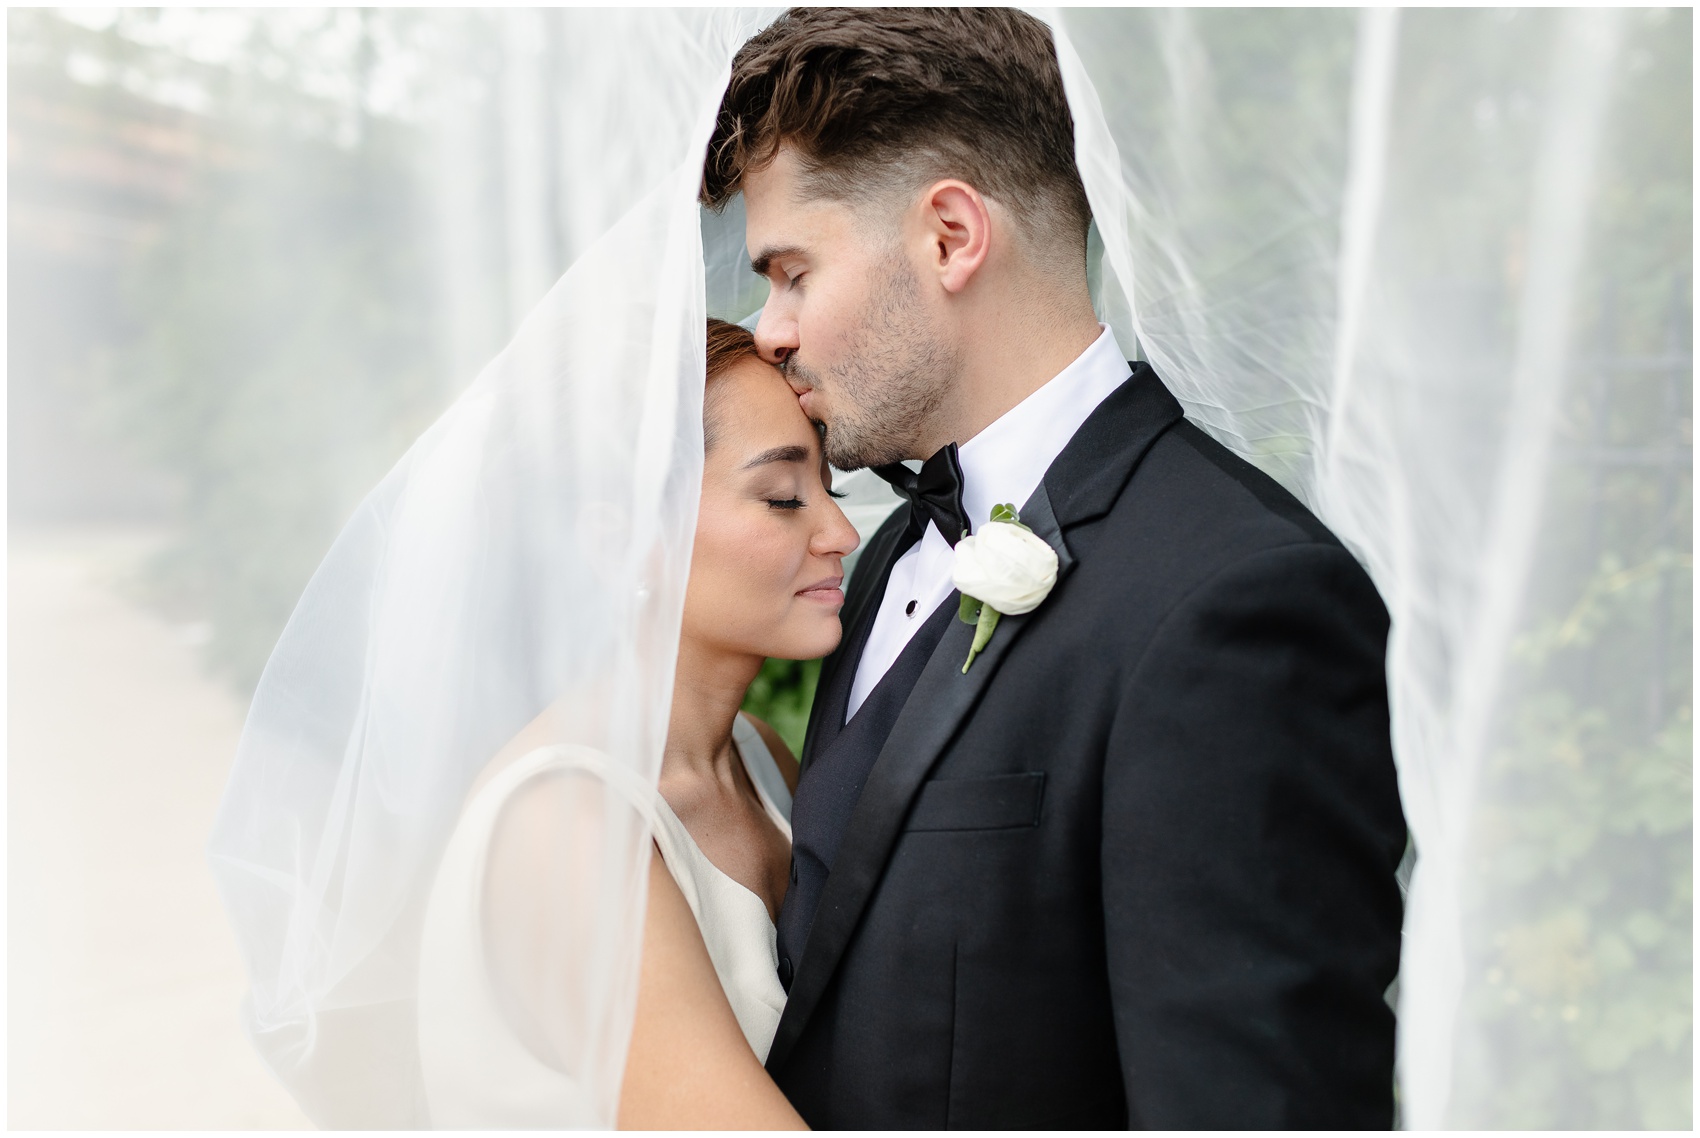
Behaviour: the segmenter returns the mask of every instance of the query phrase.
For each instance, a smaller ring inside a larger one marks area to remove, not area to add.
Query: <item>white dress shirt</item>
[[[1047,469],[1098,405],[1130,376],[1129,366],[1110,328],[1101,325],[1101,335],[1067,368],[958,448],[964,481],[963,502],[973,530],[988,521],[994,504],[1013,503],[1018,510],[1038,487]],[[908,643],[915,631],[953,593],[953,548],[931,522],[921,538],[895,562],[856,674],[847,705],[847,718],[853,716]]]

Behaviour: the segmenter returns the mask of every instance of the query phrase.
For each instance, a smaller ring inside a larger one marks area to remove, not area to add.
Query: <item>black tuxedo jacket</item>
[[[1059,583],[1035,612],[1002,618],[987,649],[962,673],[974,629],[952,618],[878,754],[826,879],[766,1066],[807,1122],[818,1128],[1387,1128],[1392,1119],[1394,1021],[1383,995],[1398,970],[1402,909],[1394,874],[1407,839],[1391,756],[1384,662],[1388,617],[1361,566],[1298,501],[1189,423],[1153,371],[1136,363],[1133,377],[1099,406],[1047,472],[1020,518],[1060,552]],[[900,508],[869,543],[847,594],[844,646],[824,664],[815,719],[853,675],[907,516]],[[824,725],[813,721],[802,779]]]

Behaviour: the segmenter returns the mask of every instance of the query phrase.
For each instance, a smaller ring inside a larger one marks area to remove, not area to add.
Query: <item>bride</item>
[[[738,709],[765,657],[804,659],[828,654],[839,640],[844,558],[858,543],[857,533],[833,500],[818,437],[779,371],[759,359],[749,331],[710,319],[704,411],[705,465],[671,708],[657,794],[586,747],[557,744],[559,706],[544,713],[500,751],[475,781],[437,873],[424,926],[419,983],[420,1047],[430,1119],[438,1127],[544,1126],[577,1115],[583,1094],[557,1057],[578,1041],[552,1038],[551,1024],[578,1021],[549,1007],[563,989],[550,974],[575,962],[556,950],[574,939],[539,927],[540,898],[550,890],[583,891],[597,887],[571,859],[571,844],[585,836],[561,831],[561,820],[576,813],[564,800],[613,788],[649,819],[653,832],[637,1004],[617,1114],[622,1129],[799,1128],[803,1125],[762,1067],[786,998],[777,976],[774,924],[788,881],[790,797],[798,775],[796,761],[773,729]],[[572,905],[557,906],[570,923]]]
[[[211,864],[251,969],[244,1015],[253,1042],[315,1123],[326,1128],[803,1128],[762,1067],[786,1000],[776,972],[775,919],[788,883],[794,758],[773,729],[738,710],[765,658],[820,658],[839,643],[845,559],[860,539],[833,495],[818,435],[780,372],[759,358],[750,332],[709,319],[701,418],[688,398],[703,333],[679,326],[677,352],[644,357],[613,334],[595,335],[577,282],[613,279],[608,263],[591,257],[555,289],[514,341],[360,507],[308,587],[262,678],[211,844]],[[623,260],[654,228],[635,225],[603,246]],[[697,442],[701,438],[700,495],[688,459]],[[659,449],[685,458],[665,467],[649,459]]]

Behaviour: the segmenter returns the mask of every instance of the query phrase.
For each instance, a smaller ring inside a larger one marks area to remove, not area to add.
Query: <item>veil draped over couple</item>
[[[318,1125],[339,1127],[1372,1128],[1394,1123],[1396,1004],[1406,1121],[1439,1123],[1451,1075],[1435,1049],[1457,1007],[1459,843],[1446,767],[1479,755],[1514,614],[1485,602],[1457,659],[1476,684],[1435,672],[1435,548],[1497,555],[1516,595],[1541,501],[1519,461],[1540,461],[1550,397],[1515,385],[1484,546],[1446,545],[1444,444],[1447,422],[1407,423],[1422,308],[1399,297],[1394,270],[1413,237],[1384,216],[1399,16],[1363,15],[1350,62],[1349,136],[1332,231],[1199,238],[1211,149],[1239,145],[1207,102],[1166,104],[1095,49],[1092,18],[987,8],[603,14],[607,63],[576,81],[604,124],[579,138],[582,181],[563,190],[594,239],[476,380],[362,504],[311,581],[261,680],[211,846],[214,868],[251,969],[246,1021],[258,1048]],[[1567,83],[1542,144],[1523,320],[1564,328],[1616,17],[1583,12],[1561,19],[1551,52]],[[825,658],[801,754],[739,706],[764,660]],[[1530,339],[1514,374],[1538,376],[1565,348]],[[1327,309],[1327,334],[1287,315]],[[1170,151],[1142,150],[1161,115]],[[1183,68],[1181,35],[1159,53]]]

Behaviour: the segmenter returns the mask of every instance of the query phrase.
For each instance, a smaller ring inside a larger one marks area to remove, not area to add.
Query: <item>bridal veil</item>
[[[1691,919],[1691,412],[1689,120],[1642,81],[1653,68],[1690,68],[1688,15],[1672,11],[1033,10],[1054,27],[1095,224],[1088,256],[1101,316],[1162,375],[1195,421],[1302,497],[1366,563],[1394,619],[1388,664],[1401,786],[1413,841],[1399,1010],[1400,1107],[1407,1126],[1687,1126],[1689,1119]],[[468,789],[495,751],[548,708],[553,740],[588,747],[650,786],[659,769],[700,477],[704,315],[746,319],[763,299],[744,258],[739,208],[705,216],[695,202],[702,155],[734,51],[774,10],[505,12],[500,61],[441,61],[440,177],[455,175],[455,67],[501,67],[508,126],[551,147],[507,146],[500,174],[509,209],[549,217],[571,263],[556,282],[522,240],[509,261],[542,297],[506,346],[359,507],[311,581],[260,681],[210,852],[251,972],[248,1029],[268,1062],[320,1126],[426,1126],[413,1017],[419,926],[434,867]],[[546,851],[534,948],[552,958],[547,1058],[586,1088],[586,1112],[561,1126],[611,1126],[633,1009],[648,825],[607,783],[557,788],[561,844]],[[854,521],[870,529],[890,500],[852,475]],[[570,67],[543,68],[533,47],[549,21]]]
[[[570,83],[575,168],[560,188],[584,245],[507,345],[362,504],[314,576],[261,679],[212,844],[212,861],[254,977],[245,1013],[258,1048],[321,1127],[427,1126],[414,1033],[414,993],[420,923],[437,860],[471,782],[508,739],[552,706],[555,741],[589,747],[652,786],[657,778],[701,474],[704,292],[697,192],[703,154],[734,49],[757,25],[733,13],[568,13],[582,66],[572,76],[532,75],[536,83]],[[562,826],[578,843],[539,888],[559,890],[536,930],[565,990],[549,1002],[573,1020],[551,1028],[568,1074],[587,1090],[587,1114],[561,1125],[611,1126],[632,1011],[647,871],[647,826],[611,782],[559,791]],[[512,13],[508,34],[523,68],[532,13]]]

